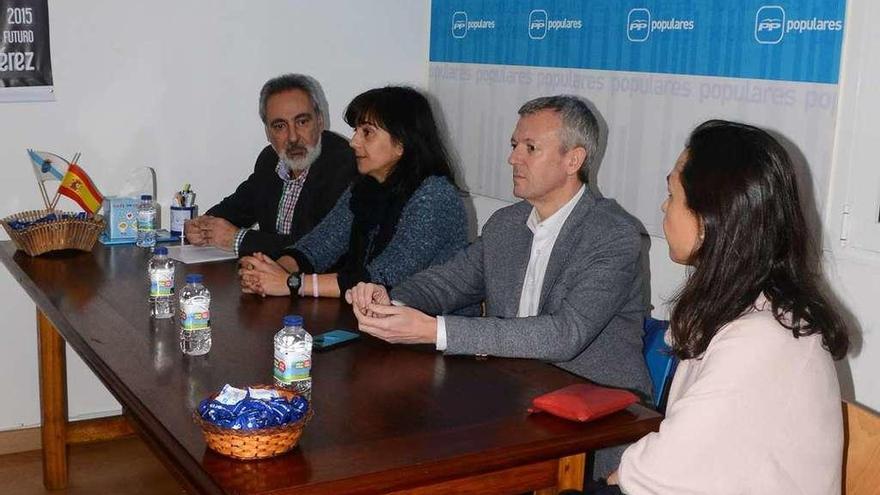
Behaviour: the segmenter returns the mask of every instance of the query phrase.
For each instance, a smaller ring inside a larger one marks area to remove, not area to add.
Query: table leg
[[[557,486],[534,491],[534,495],[555,495],[564,490],[573,489],[579,491],[583,489],[585,471],[585,466],[586,454],[577,454],[571,456],[560,458],[558,463]]]
[[[68,419],[67,400],[65,342],[54,326],[38,308],[37,318],[39,349],[39,371],[42,430],[42,445],[44,486],[48,489],[53,490],[66,488],[68,481],[67,446],[67,423]]]
[[[581,453],[559,459],[558,478],[558,488],[561,490],[573,489],[582,490],[585,476],[585,468],[586,454]]]

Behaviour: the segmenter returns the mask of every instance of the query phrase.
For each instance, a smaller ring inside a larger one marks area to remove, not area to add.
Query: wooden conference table
[[[196,265],[177,265],[177,286],[181,287],[186,273],[202,273],[212,296],[213,347],[206,357],[182,356],[174,320],[151,321],[148,313],[146,267],[148,252],[133,246],[95,247],[92,252],[61,252],[30,258],[7,241],[0,243],[0,258],[36,304],[38,319],[44,477],[47,488],[64,488],[68,480],[66,446],[70,443],[106,438],[135,430],[190,493],[298,493],[518,493],[531,490],[547,493],[581,484],[583,452],[633,440],[658,427],[660,415],[638,405],[593,423],[577,424],[542,414],[529,416],[525,410],[535,396],[582,380],[551,365],[525,360],[444,356],[425,346],[393,346],[365,335],[351,344],[313,355],[313,404],[315,415],[294,452],[263,461],[236,461],[207,450],[200,431],[190,417],[198,402],[227,383],[242,385],[271,382],[273,338],[284,314],[300,313],[313,334],[336,328],[356,327],[348,305],[333,299],[260,298],[239,293],[235,262]],[[75,350],[124,408],[124,418],[68,423],[64,340]]]

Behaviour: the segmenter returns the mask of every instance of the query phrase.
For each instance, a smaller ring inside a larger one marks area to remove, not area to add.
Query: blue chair
[[[643,353],[652,383],[655,408],[661,413],[665,411],[666,400],[669,386],[677,364],[677,359],[672,355],[670,347],[664,342],[664,334],[669,325],[668,321],[646,317],[643,326],[644,331],[643,342],[644,346]]]

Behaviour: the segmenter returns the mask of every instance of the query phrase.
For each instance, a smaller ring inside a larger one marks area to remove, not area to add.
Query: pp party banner
[[[0,0],[0,68],[0,102],[31,101],[49,101],[54,100],[53,84],[49,40],[49,25],[47,0]]]
[[[833,140],[842,41],[845,30],[845,0],[783,0],[770,3],[754,0],[594,0],[590,1],[558,0],[507,2],[499,0],[433,0],[431,13],[430,88],[438,99],[464,172],[464,186],[473,193],[513,201],[510,167],[505,163],[519,106],[533,97],[563,93],[579,95],[592,102],[601,115],[607,141],[594,185],[606,196],[613,197],[643,221],[651,234],[662,235],[660,204],[666,196],[665,179],[692,128],[711,117],[742,121],[766,128],[784,137],[790,150],[805,168],[804,185],[822,212],[826,196]]]

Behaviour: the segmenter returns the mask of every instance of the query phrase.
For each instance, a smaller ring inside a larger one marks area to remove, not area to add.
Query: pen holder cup
[[[173,236],[178,236],[182,235],[184,228],[184,223],[188,220],[190,220],[197,216],[197,205],[185,207],[177,206],[171,206],[170,211],[170,234]]]

